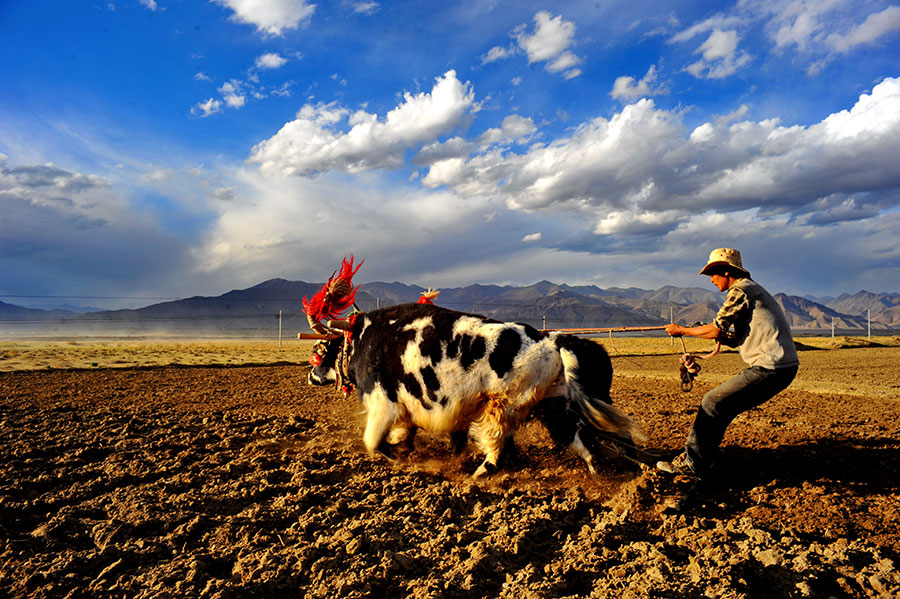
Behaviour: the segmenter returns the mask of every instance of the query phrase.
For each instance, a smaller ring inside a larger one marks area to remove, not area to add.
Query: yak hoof
[[[478,478],[483,476],[488,475],[494,474],[497,470],[497,465],[493,464],[486,461],[480,465],[473,475],[473,478]]]
[[[377,447],[375,451],[375,455],[379,455],[384,458],[393,463],[397,461],[397,457],[396,453],[397,446],[392,445],[385,441],[382,441]]]
[[[457,431],[450,434],[451,443],[451,450],[454,455],[460,455],[465,450],[468,440],[468,435],[467,431]]]

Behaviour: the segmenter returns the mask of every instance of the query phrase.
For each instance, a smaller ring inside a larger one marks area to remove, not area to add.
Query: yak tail
[[[595,427],[622,437],[643,440],[644,436],[629,417],[612,405],[609,393],[612,381],[612,366],[608,355],[602,345],[593,341],[570,335],[559,335],[556,339],[556,344],[562,358],[564,379],[568,390],[567,394],[571,408],[583,415],[585,419]]]

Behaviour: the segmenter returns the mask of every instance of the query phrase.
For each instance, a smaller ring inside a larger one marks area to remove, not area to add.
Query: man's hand
[[[673,323],[666,326],[665,330],[669,335],[674,337],[681,336],[684,334],[682,326],[674,323]]]

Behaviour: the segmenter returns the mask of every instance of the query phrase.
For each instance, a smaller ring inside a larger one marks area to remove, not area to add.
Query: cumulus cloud
[[[810,1],[788,0],[774,2],[767,0],[742,0],[735,10],[737,16],[728,23],[723,16],[716,25],[719,29],[742,30],[761,22],[776,51],[781,52],[794,48],[804,60],[811,60],[806,72],[816,76],[838,54],[848,53],[860,47],[876,43],[884,37],[900,30],[900,7],[892,5],[873,13],[868,3],[850,3],[839,0],[822,0]],[[688,32],[681,32],[679,42],[688,37]]]
[[[553,73],[562,73],[564,77],[569,78],[577,76],[582,72],[576,67],[582,60],[568,49],[574,44],[575,23],[564,20],[561,15],[554,17],[547,11],[540,11],[534,15],[535,28],[529,33],[523,24],[514,31],[514,36],[520,49],[525,52],[530,63],[546,63],[544,68]]]
[[[236,80],[232,80],[225,83],[217,89],[221,94],[227,106],[233,108],[241,108],[246,102],[246,97],[242,91],[242,83]]]
[[[214,98],[210,98],[205,101],[197,104],[191,109],[191,113],[196,116],[199,116],[204,118],[221,111],[222,107],[222,102]]]
[[[678,32],[668,40],[670,44],[687,43],[697,38],[705,39],[693,52],[702,56],[685,67],[685,71],[699,78],[720,79],[735,74],[755,58],[738,47],[744,37],[753,35],[753,30],[761,25],[771,41],[776,54],[795,49],[801,60],[808,61],[807,73],[816,76],[838,54],[846,54],[860,47],[875,43],[887,36],[900,31],[900,7],[892,5],[875,12],[865,3],[849,3],[842,0],[742,0],[727,14],[719,13]]]
[[[610,96],[616,99],[630,100],[668,93],[668,91],[663,85],[657,85],[657,74],[655,65],[651,65],[647,72],[641,80],[637,81],[632,76],[620,76],[615,81]]]
[[[828,25],[829,20],[828,15],[840,7],[840,3],[828,0],[815,2],[795,2],[773,3],[762,9],[766,12],[771,12],[771,19],[766,26],[777,48],[786,48],[794,45],[799,51],[805,51],[820,37],[821,33]]]
[[[277,134],[253,147],[250,160],[259,164],[264,171],[293,175],[309,176],[329,169],[355,173],[377,168],[394,168],[403,165],[406,151],[436,141],[438,137],[463,124],[466,117],[477,110],[471,85],[460,81],[452,70],[437,79],[431,91],[417,94],[404,93],[402,102],[380,119],[378,115],[359,110],[351,113],[348,109],[329,104],[313,106],[307,103],[298,113],[296,119],[284,125]],[[346,127],[340,127],[346,120]]]
[[[560,74],[566,79],[571,79],[580,75],[582,71],[578,66],[583,60],[568,49],[574,44],[575,26],[573,22],[564,20],[561,15],[553,17],[548,11],[540,11],[534,15],[534,27],[530,32],[526,24],[519,25],[511,33],[514,43],[508,46],[494,46],[488,52],[481,56],[481,64],[483,65],[503,60],[522,53],[526,55],[530,64],[543,63],[545,70],[551,73]]]
[[[739,34],[734,30],[725,31],[718,29],[714,29],[706,40],[694,53],[703,55],[701,59],[687,66],[685,70],[697,78],[720,79],[733,74],[751,61],[752,57],[747,52],[738,50]]]
[[[599,117],[578,127],[571,136],[535,145],[522,153],[492,148],[467,158],[458,156],[434,162],[421,183],[429,187],[445,186],[462,195],[500,194],[510,208],[520,210],[555,210],[566,208],[586,214],[599,214],[597,232],[633,231],[637,228],[676,228],[690,212],[710,210],[729,212],[754,208],[802,215],[822,209],[820,200],[838,192],[854,199],[841,210],[834,206],[831,215],[861,215],[874,204],[880,210],[897,204],[900,176],[893,163],[900,150],[900,79],[887,79],[861,98],[851,109],[839,112],[810,127],[782,126],[775,120],[732,122],[742,113],[686,130],[679,114],[658,109],[651,99],[628,105],[610,119]]]
[[[160,169],[141,175],[140,180],[145,183],[163,183],[169,180],[172,174],[172,170],[167,168],[163,169]]]
[[[191,109],[191,114],[204,118],[228,109],[239,109],[246,105],[248,99],[262,100],[271,96],[290,96],[294,81],[287,81],[274,85],[264,85],[260,84],[258,73],[251,69],[248,73],[246,79],[231,78],[216,89],[219,94],[218,98],[212,97],[197,103]],[[283,57],[276,53],[264,53],[255,59],[255,69],[262,70],[272,70],[277,69],[287,63],[288,59]],[[193,77],[197,81],[213,83],[211,78],[203,72],[199,72]]]
[[[439,277],[434,272],[482,261],[486,245],[519,248],[522,235],[514,215],[500,227],[487,221],[486,215],[503,208],[495,202],[474,203],[447,192],[429,192],[415,186],[382,188],[375,178],[348,180],[344,177],[329,175],[311,178],[264,175],[256,169],[235,170],[236,188],[232,201],[216,203],[217,216],[211,229],[193,254],[198,271],[213,276],[219,273],[231,280],[255,285],[264,276],[283,276],[311,281],[322,280],[338,265],[342,256],[353,254],[366,260],[364,280],[380,280],[384,277],[412,282],[418,280],[433,286],[447,284],[446,276]],[[502,262],[503,249],[493,256]]]
[[[827,41],[837,52],[846,53],[858,46],[871,44],[888,34],[900,31],[900,6],[890,6],[882,11],[868,16],[863,23],[853,28],[845,34],[833,34],[828,37]]]
[[[502,122],[500,127],[496,128],[490,128],[480,135],[478,139],[478,143],[483,146],[488,146],[496,144],[506,145],[513,142],[520,143],[527,142],[536,131],[537,129],[532,119],[518,115],[508,115]]]
[[[265,53],[256,58],[255,64],[258,69],[277,69],[283,66],[288,60],[276,53]]]
[[[671,37],[668,43],[678,43],[685,42],[699,35],[717,30],[730,29],[747,24],[747,18],[736,15],[727,15],[717,14],[687,28]]]
[[[688,131],[679,112],[663,110],[646,98],[627,105],[609,118],[597,117],[574,128],[569,136],[537,142],[538,129],[531,119],[514,114],[471,140],[459,135],[438,140],[478,110],[472,87],[459,81],[452,70],[437,80],[430,93],[410,94],[383,118],[363,111],[353,112],[334,104],[304,106],[276,135],[255,147],[250,159],[268,173],[309,176],[329,171],[352,173],[402,166],[408,149],[418,150],[410,162],[427,170],[413,179],[428,189],[446,188],[462,198],[497,198],[510,210],[526,212],[568,210],[593,220],[594,234],[655,234],[678,227],[693,213],[713,209],[727,213],[756,208],[762,215],[791,214],[797,217],[820,212],[817,223],[860,218],[896,205],[900,179],[893,162],[900,153],[900,79],[887,79],[862,96],[852,108],[833,114],[811,126],[783,126],[776,120],[746,121],[747,106]]]
[[[316,8],[316,4],[311,4],[304,0],[212,0],[234,12],[231,20],[256,26],[258,31],[272,35],[280,35],[286,30],[296,29],[308,22]]]
[[[7,189],[24,188],[54,193],[77,193],[92,189],[106,187],[110,184],[105,178],[95,175],[85,175],[78,173],[74,173],[56,166],[52,163],[47,163],[43,165],[29,165],[0,170]],[[5,155],[0,154],[4,163],[8,159]]]
[[[481,57],[481,63],[482,65],[511,57],[515,54],[515,47],[510,47],[496,46],[491,48],[488,52]]]
[[[353,4],[353,12],[360,14],[370,15],[380,10],[380,4],[376,2],[357,2]]]

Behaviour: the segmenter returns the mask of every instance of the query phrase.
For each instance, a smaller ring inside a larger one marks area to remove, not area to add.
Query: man
[[[657,467],[666,472],[692,475],[701,478],[708,474],[718,453],[718,447],[729,424],[741,413],[760,405],[788,387],[797,373],[799,362],[787,318],[776,300],[761,286],[750,278],[750,273],[743,268],[740,253],[735,249],[722,248],[711,251],[707,264],[698,274],[709,276],[713,284],[721,291],[727,291],[726,299],[713,322],[695,327],[686,327],[672,323],[665,330],[672,336],[684,335],[717,340],[732,347],[739,347],[740,355],[748,367],[732,378],[707,393],[703,398],[685,445],[685,451],[670,462],[658,462]]]

